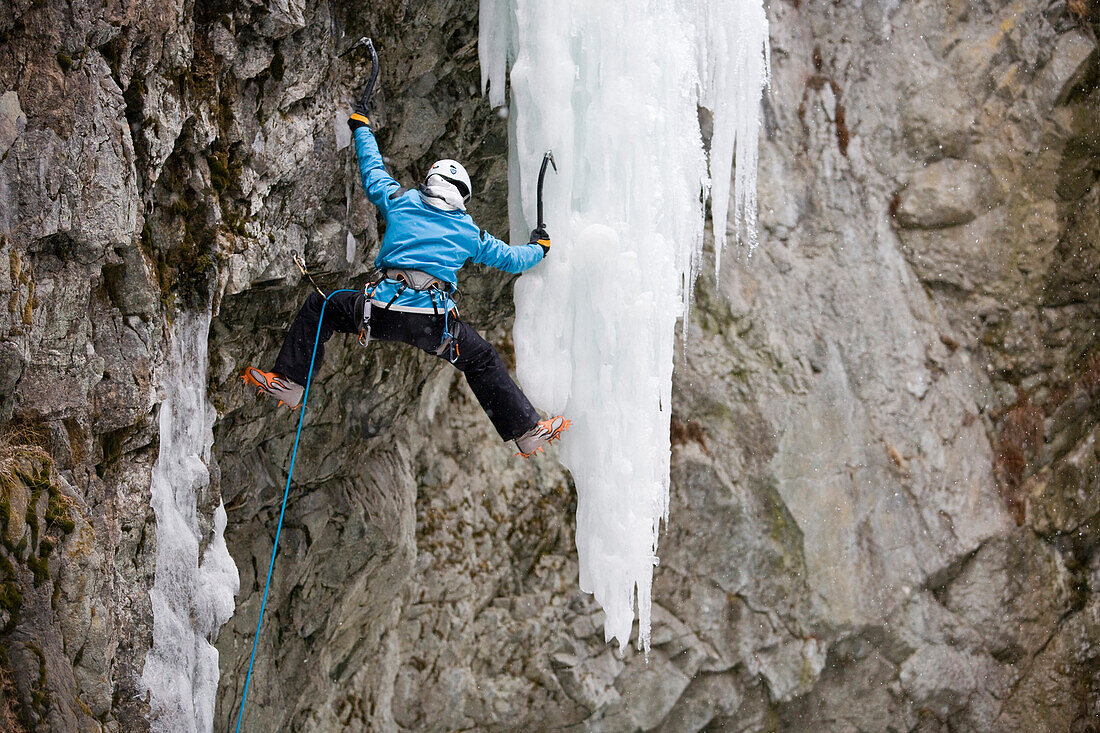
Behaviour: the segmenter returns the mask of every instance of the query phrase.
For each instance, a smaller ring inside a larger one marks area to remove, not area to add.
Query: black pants
[[[514,440],[535,426],[539,419],[538,413],[510,376],[506,367],[496,350],[469,325],[453,317],[448,322],[457,354],[454,365],[463,372],[472,391],[504,441]],[[445,316],[400,312],[372,306],[370,325],[371,339],[403,342],[450,361],[453,354],[450,348],[439,354]],[[311,293],[291,325],[275,364],[274,371],[302,385],[306,384],[318,324],[324,299],[318,293]],[[314,374],[322,363],[325,342],[336,332],[358,333],[362,325],[361,318],[364,296],[360,293],[340,292],[331,296],[325,309],[314,366]]]

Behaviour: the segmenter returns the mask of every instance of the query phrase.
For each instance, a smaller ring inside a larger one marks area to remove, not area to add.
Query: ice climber
[[[364,110],[355,112],[349,119],[363,185],[368,199],[382,212],[387,228],[375,264],[377,272],[362,292],[337,292],[329,297],[316,350],[314,374],[322,361],[324,344],[334,332],[355,333],[366,331],[371,339],[403,342],[447,360],[464,373],[470,387],[504,442],[515,440],[520,455],[531,457],[570,426],[562,416],[540,421],[537,411],[512,379],[498,352],[469,325],[460,320],[452,298],[456,291],[457,271],[469,260],[518,274],[539,263],[550,251],[550,239],[544,228],[533,229],[529,243],[512,247],[479,228],[465,209],[472,193],[471,179],[462,165],[446,158],[433,164],[418,189],[406,190],[387,171]],[[324,298],[312,292],[293,321],[271,372],[249,366],[242,377],[247,383],[293,409],[301,404]]]

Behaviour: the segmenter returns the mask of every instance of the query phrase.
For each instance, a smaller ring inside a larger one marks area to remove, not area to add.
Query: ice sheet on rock
[[[221,504],[215,511],[212,535],[201,539],[197,510],[198,493],[210,483],[208,465],[213,441],[212,428],[216,414],[206,397],[207,347],[210,313],[181,313],[171,327],[169,356],[162,385],[165,395],[159,415],[160,446],[151,481],[151,502],[156,518],[157,555],[154,586],[150,593],[153,610],[153,644],[146,658],[142,681],[150,693],[150,724],[153,731],[212,731],[219,668],[217,651],[211,644],[221,626],[231,617],[239,584],[238,572],[225,544],[226,511]],[[200,540],[207,540],[205,550],[200,554]]]
[[[340,111],[333,120],[333,126],[336,143],[338,151],[343,150],[351,145],[352,134],[347,122],[346,112]]]
[[[767,23],[761,0],[651,0],[647,3],[513,0],[481,0],[479,54],[492,105],[504,103],[504,78],[510,64],[510,212],[513,241],[522,241],[535,222],[537,172],[544,152],[552,148],[560,172],[546,176],[546,221],[554,244],[548,259],[517,281],[515,339],[519,377],[536,406],[552,413],[564,412],[575,424],[562,441],[561,458],[573,474],[578,492],[577,540],[581,588],[594,594],[606,612],[605,636],[625,645],[630,637],[636,603],[640,620],[639,647],[648,648],[650,586],[660,523],[668,514],[671,390],[676,320],[687,313],[702,247],[705,216],[702,202],[714,179],[712,212],[719,245],[724,242],[733,156],[737,155],[732,231],[750,248],[755,245],[755,174],[761,91],[766,79]],[[714,124],[709,159],[700,128],[699,106],[710,108]]]
[[[349,265],[354,265],[357,252],[357,239],[354,237],[349,230],[346,235],[346,249],[345,253],[346,259]]]

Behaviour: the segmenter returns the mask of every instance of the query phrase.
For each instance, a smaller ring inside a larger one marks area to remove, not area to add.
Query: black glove
[[[543,249],[544,257],[549,253],[551,243],[549,235],[543,227],[538,227],[532,230],[529,243],[533,244],[537,244]]]
[[[368,126],[369,122],[365,111],[356,110],[349,118],[347,122],[349,129],[353,132],[358,128]]]

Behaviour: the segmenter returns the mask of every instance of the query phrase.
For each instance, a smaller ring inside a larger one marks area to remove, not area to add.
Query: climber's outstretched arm
[[[533,236],[529,243],[517,246],[512,246],[481,230],[479,248],[472,260],[511,273],[521,273],[541,261],[549,250],[549,238],[540,241]]]
[[[363,186],[369,200],[387,216],[392,194],[400,188],[400,184],[387,172],[374,135],[361,115],[355,114],[349,121],[352,131]]]

